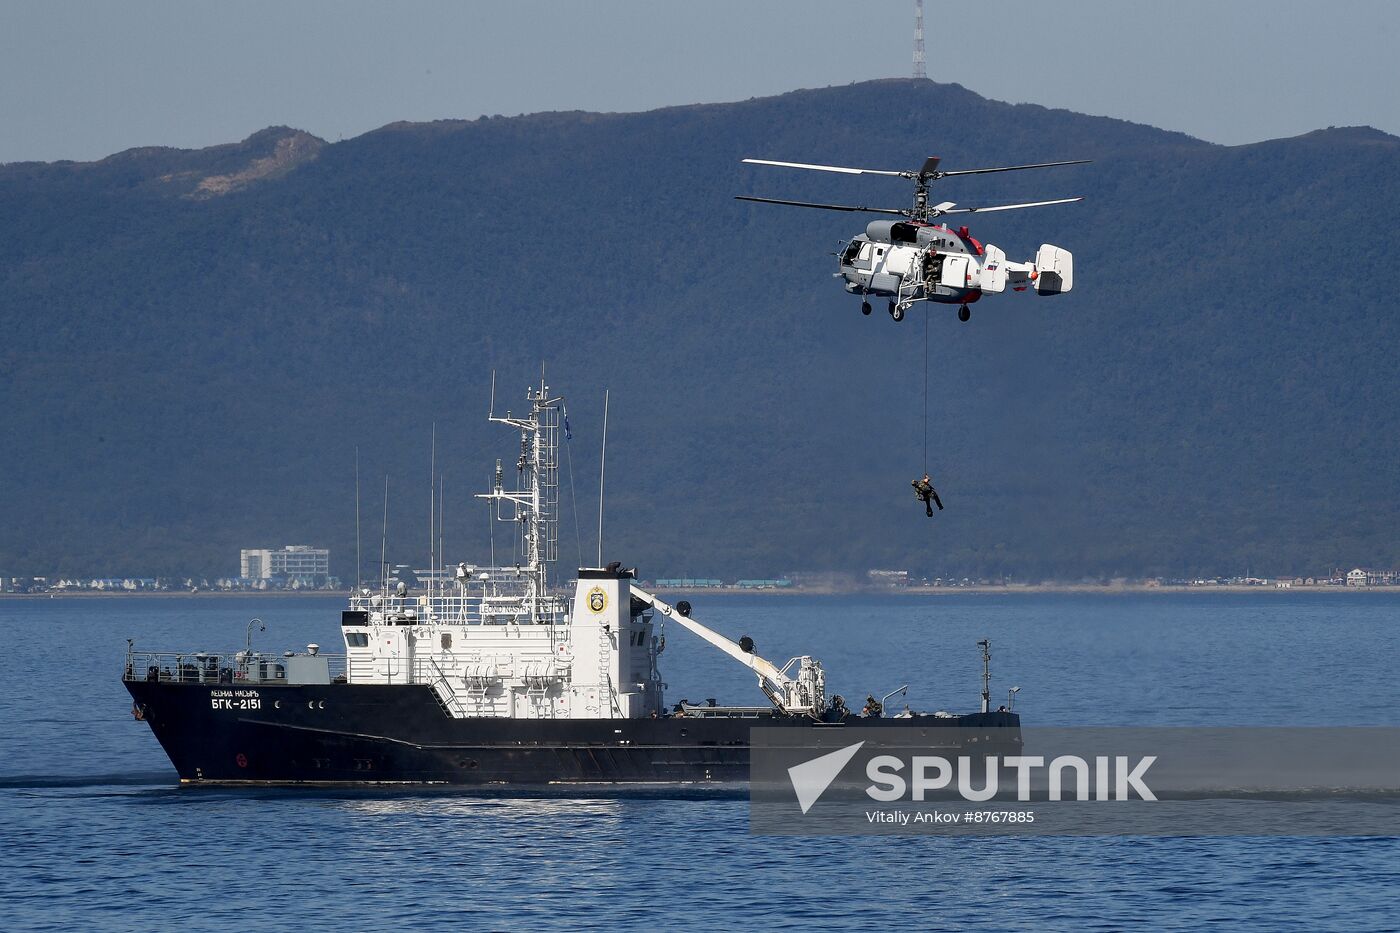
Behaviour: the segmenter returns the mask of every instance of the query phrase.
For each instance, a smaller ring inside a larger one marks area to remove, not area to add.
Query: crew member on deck
[[[935,503],[939,511],[945,508],[931,482],[930,475],[926,472],[921,479],[911,481],[916,493],[916,497],[926,505],[926,513],[928,517],[933,517]]]
[[[883,706],[881,702],[876,700],[872,695],[868,695],[865,705],[862,711],[862,715],[869,718],[881,718],[883,714]]]

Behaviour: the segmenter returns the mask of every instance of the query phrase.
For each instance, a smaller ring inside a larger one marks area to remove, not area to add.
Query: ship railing
[[[387,596],[380,594],[365,595],[361,594],[352,595],[348,607],[353,611],[368,612],[372,618],[376,616],[391,624],[401,623],[407,620],[420,623],[475,624],[480,623],[479,596],[450,593],[435,594],[431,596],[423,595]]]
[[[138,650],[133,648],[128,650],[123,675],[125,681],[201,684],[219,684],[232,686],[267,685],[287,682],[287,664],[292,655],[249,651],[217,652],[192,651],[178,652]],[[326,661],[331,682],[344,682],[347,672],[346,655],[318,653],[315,657]]]
[[[348,607],[351,611],[364,612],[377,624],[480,624],[523,623],[531,617],[531,599],[522,581],[501,573],[485,582],[474,580],[465,587],[444,587],[431,592],[406,593],[358,592],[350,595]],[[557,594],[548,594],[534,598],[534,615],[546,623],[562,622],[567,608],[567,597]]]
[[[683,701],[674,715],[687,718],[767,718],[773,715],[773,706],[759,707],[741,707],[693,704]]]

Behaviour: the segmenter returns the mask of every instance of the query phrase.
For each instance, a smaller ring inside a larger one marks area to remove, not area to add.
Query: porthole
[[[274,708],[279,709],[280,709],[282,704],[280,700],[275,700],[274,703]]]

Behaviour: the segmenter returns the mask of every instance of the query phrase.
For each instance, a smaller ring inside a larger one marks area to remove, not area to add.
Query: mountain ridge
[[[1343,128],[1232,148],[1109,118],[985,100],[962,87],[894,79],[721,104],[687,105],[634,114],[552,114],[382,126],[215,198],[187,198],[204,177],[235,175],[299,131],[275,127],[214,150],[152,150],[96,169],[0,166],[0,210],[11,220],[0,244],[0,321],[12,338],[0,351],[11,444],[1,455],[0,572],[228,572],[238,548],[303,540],[332,546],[335,572],[353,577],[353,447],[362,448],[366,478],[391,473],[391,501],[426,512],[399,484],[426,485],[427,436],[436,417],[450,477],[449,547],[476,560],[488,543],[467,499],[512,443],[479,425],[494,368],[507,406],[545,359],[570,398],[581,515],[593,509],[600,393],[612,388],[615,450],[609,458],[609,553],[662,575],[743,575],[895,565],[942,573],[1007,573],[1023,578],[1218,572],[1245,564],[1304,574],[1335,563],[1396,563],[1397,395],[1389,346],[1400,344],[1390,298],[1353,276],[1299,273],[1298,257],[1319,222],[1348,231],[1347,268],[1383,269],[1398,245],[1388,222],[1400,200],[1395,139]],[[935,308],[930,332],[930,467],[950,509],[928,523],[907,484],[922,468],[922,311],[897,326],[881,313],[864,320],[830,279],[832,243],[861,229],[859,219],[733,203],[734,194],[905,205],[907,184],[740,166],[742,156],[892,167],[917,164],[932,151],[954,167],[1091,157],[1095,166],[940,182],[939,194],[965,203],[1085,194],[1084,204],[977,220],[973,232],[1022,259],[1046,240],[1076,252],[1076,292],[1049,302],[1011,294],[979,303],[968,326]],[[396,518],[389,534],[400,559],[422,560],[413,521]],[[560,539],[591,557],[588,526]],[[195,173],[176,185],[158,179],[173,170]]]

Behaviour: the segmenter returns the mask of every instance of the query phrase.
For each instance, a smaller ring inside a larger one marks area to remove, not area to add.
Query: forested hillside
[[[1241,571],[1309,572],[1333,565],[1400,563],[1400,334],[1392,272],[1400,245],[1400,140],[1366,128],[1329,129],[1290,139],[1227,148],[1132,123],[987,100],[957,85],[894,80],[638,114],[561,113],[389,127],[333,145],[284,127],[208,151],[134,150],[98,162],[0,165],[0,573],[236,573],[237,548],[307,542],[332,547],[332,571],[353,578],[355,448],[363,465],[366,568],[377,560],[383,476],[390,474],[390,560],[426,560],[430,431],[437,425],[452,557],[485,561],[487,515],[468,496],[485,485],[497,458],[513,462],[516,440],[484,424],[493,369],[501,408],[519,405],[542,363],[569,403],[580,532],[566,500],[561,556],[592,555],[602,394],[610,388],[607,557],[640,564],[645,575],[724,576],[880,566],[1036,578]],[[931,153],[951,168],[1091,157],[1094,165],[941,181],[935,197],[966,203],[1085,195],[1083,204],[973,217],[972,234],[1024,260],[1044,241],[1075,252],[1075,292],[1053,299],[1011,293],[979,302],[968,325],[943,306],[928,320],[931,372],[928,465],[948,509],[928,521],[908,485],[924,469],[923,392],[925,312],[865,318],[832,277],[836,242],[862,229],[865,217],[743,204],[735,193],[903,207],[908,182],[743,166],[744,156],[889,168],[916,167]]]

